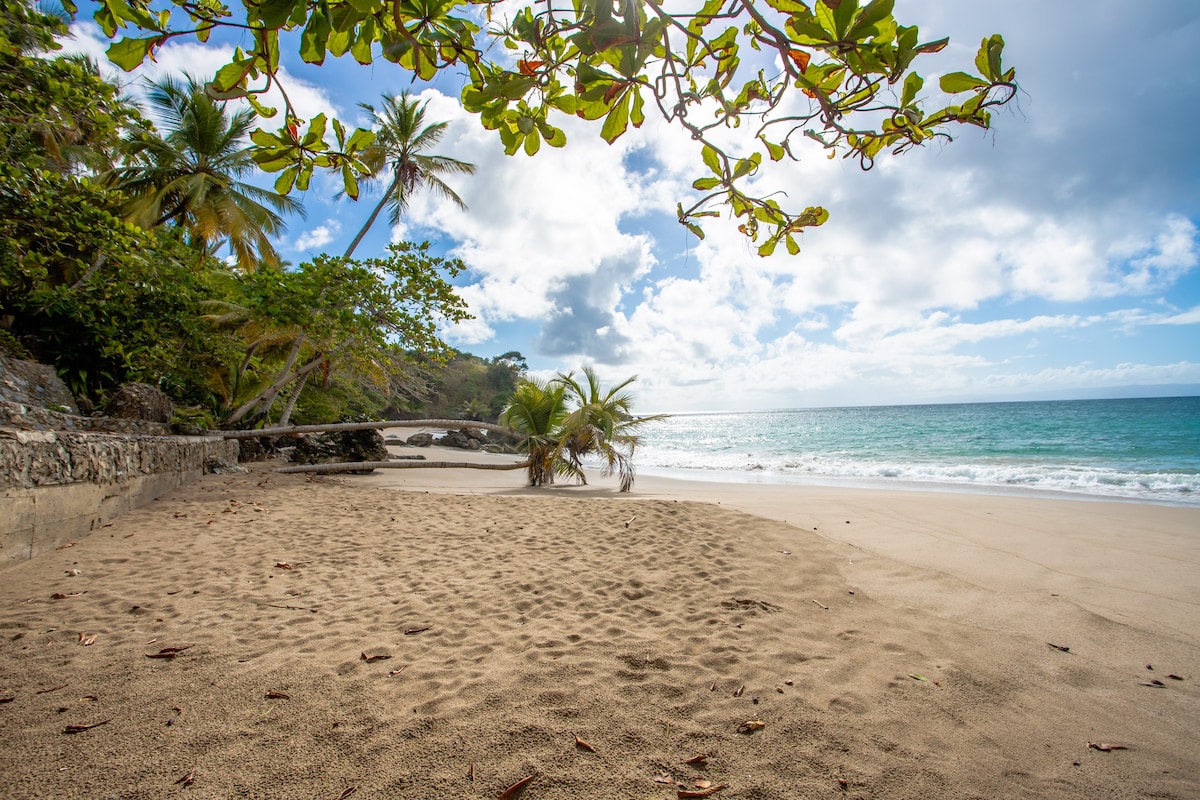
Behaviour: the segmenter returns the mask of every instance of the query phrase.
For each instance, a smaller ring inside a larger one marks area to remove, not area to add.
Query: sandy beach
[[[610,482],[529,490],[518,471],[398,470],[339,477],[276,474],[268,463],[244,475],[213,475],[161,498],[69,546],[0,572],[0,796],[8,798],[512,798],[893,798],[1200,798],[1200,508],[949,493],[685,482],[640,476],[631,495],[618,495]]]

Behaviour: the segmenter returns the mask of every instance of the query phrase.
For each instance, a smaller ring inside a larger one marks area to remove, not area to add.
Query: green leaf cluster
[[[816,205],[793,211],[780,205],[753,158],[756,153],[774,162],[795,157],[797,139],[808,139],[869,169],[884,151],[897,155],[938,137],[949,138],[952,123],[988,128],[991,109],[1009,102],[1016,94],[1015,71],[1002,65],[1003,40],[998,34],[984,39],[975,63],[980,74],[950,73],[939,82],[945,94],[973,93],[966,101],[926,112],[923,79],[912,70],[918,57],[943,51],[948,40],[922,41],[917,27],[900,24],[893,14],[895,0],[707,0],[696,10],[668,11],[656,0],[575,0],[565,6],[533,4],[517,10],[505,24],[491,21],[494,0],[244,0],[236,9],[218,0],[171,0],[171,8],[153,15],[144,0],[101,0],[95,17],[110,38],[128,26],[136,35],[113,44],[112,56],[128,69],[177,36],[205,38],[218,26],[246,26],[252,43],[220,71],[211,89],[220,96],[255,96],[278,84],[280,34],[290,33],[305,61],[316,64],[348,54],[364,65],[383,58],[425,80],[448,68],[467,75],[461,103],[499,136],[507,154],[535,155],[544,144],[560,148],[567,139],[553,117],[560,113],[599,123],[599,135],[610,143],[644,122],[648,106],[689,132],[713,176],[696,180],[697,200],[679,208],[679,222],[702,237],[702,220],[724,205],[765,256],[780,243],[797,252],[795,235],[828,216]],[[288,102],[281,129],[255,137],[260,166],[280,173],[279,191],[307,186],[313,168],[339,170],[348,194],[356,196],[363,140],[339,136],[336,148],[324,139],[324,119],[310,121],[305,132]],[[738,152],[718,146],[715,130],[750,128]],[[748,49],[773,56],[773,69],[749,70],[742,61]],[[718,155],[715,171],[705,155],[711,149]]]

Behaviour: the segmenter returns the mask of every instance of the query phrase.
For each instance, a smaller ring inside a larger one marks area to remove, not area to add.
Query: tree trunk
[[[236,424],[257,408],[260,408],[265,402],[268,409],[276,396],[287,384],[311,372],[321,366],[328,358],[324,355],[320,355],[293,372],[286,372],[269,388],[241,406],[229,415],[221,423],[225,425],[231,425]]]
[[[323,464],[304,465],[276,468],[273,472],[284,473],[325,473],[366,470],[371,469],[423,469],[427,468],[499,470],[501,471],[523,469],[527,467],[527,462],[517,462],[509,464],[497,464],[462,462],[442,462],[389,461],[385,462],[346,462]]]
[[[311,373],[306,373],[297,383],[295,388],[290,395],[278,422],[278,426],[287,426],[298,399],[306,384],[308,378]]]
[[[364,226],[360,230],[344,254],[344,258],[350,258],[357,247],[368,231],[373,225],[392,194],[396,190],[399,180],[399,172],[396,176],[382,197]]]
[[[318,424],[311,425],[267,428],[256,430],[226,430],[210,431],[211,435],[232,439],[255,438],[263,436],[394,428],[403,427],[476,428],[505,435],[514,438],[523,438],[521,434],[495,424],[462,420],[431,419],[421,420],[401,420],[366,422]]]

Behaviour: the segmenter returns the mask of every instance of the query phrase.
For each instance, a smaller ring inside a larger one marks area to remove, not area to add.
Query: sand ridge
[[[207,477],[77,542],[0,574],[0,700],[0,795],[7,797],[262,797],[490,798],[531,774],[522,798],[667,798],[720,786],[720,798],[1193,797],[1200,795],[1200,756],[1195,742],[1197,651],[1193,645],[1134,629],[1072,605],[1047,623],[1021,598],[997,597],[1030,624],[1003,629],[876,596],[862,578],[893,570],[892,580],[943,582],[960,580],[881,558],[808,530],[811,519],[787,524],[712,505],[663,499],[577,499],[564,492],[526,495],[428,493],[365,487],[354,479],[272,475],[260,470],[247,475]],[[1087,743],[1128,745],[1129,750],[1098,752]],[[66,725],[105,725],[69,735]],[[146,657],[179,646],[175,658]]]

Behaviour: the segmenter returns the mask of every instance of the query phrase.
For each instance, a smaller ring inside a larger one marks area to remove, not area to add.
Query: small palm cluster
[[[594,369],[586,366],[583,370],[584,382],[575,379],[574,373],[560,374],[546,382],[530,377],[521,381],[500,418],[500,423],[526,437],[520,447],[529,456],[527,464],[529,486],[553,484],[556,476],[566,476],[586,485],[583,462],[587,458],[595,458],[602,462],[602,476],[618,475],[620,492],[630,491],[634,481],[633,455],[640,440],[636,432],[647,423],[662,419],[665,415],[635,417],[632,413],[632,396],[626,389],[637,377],[631,377],[605,391]]]

